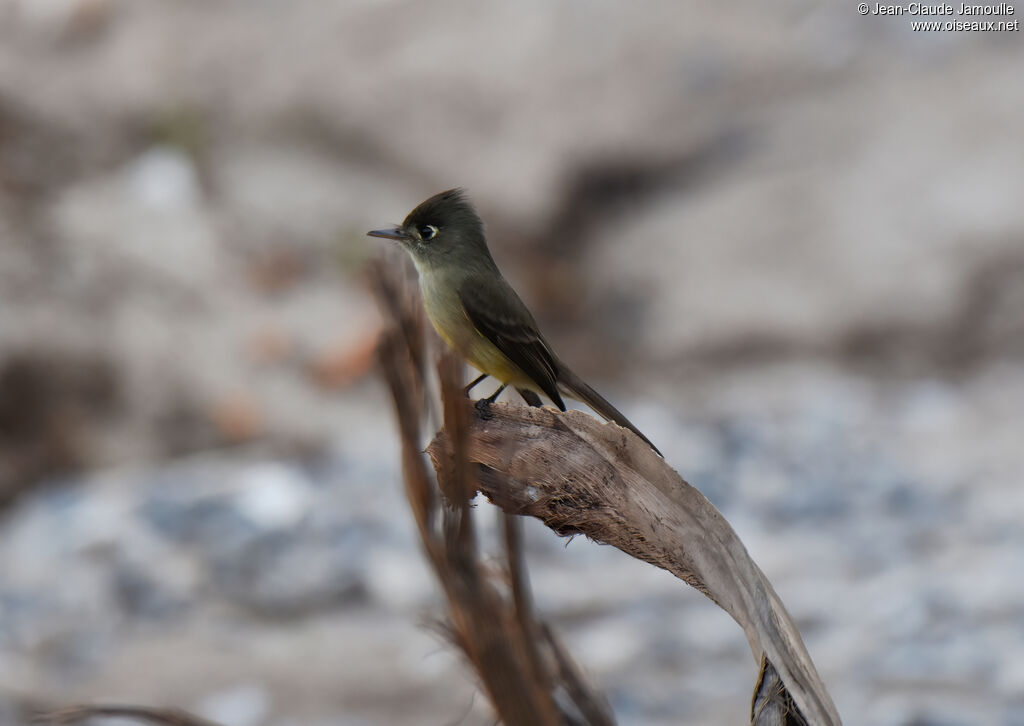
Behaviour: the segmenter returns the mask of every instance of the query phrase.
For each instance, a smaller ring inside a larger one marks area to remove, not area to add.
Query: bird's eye
[[[438,228],[433,225],[420,225],[416,228],[422,240],[425,241],[430,241],[438,234]]]

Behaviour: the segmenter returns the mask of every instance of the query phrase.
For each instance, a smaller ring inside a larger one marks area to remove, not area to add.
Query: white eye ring
[[[418,229],[420,236],[423,241],[430,241],[438,234],[438,228],[433,225],[421,225]]]

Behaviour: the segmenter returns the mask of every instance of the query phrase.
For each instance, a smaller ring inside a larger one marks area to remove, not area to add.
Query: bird
[[[569,368],[553,351],[524,302],[500,272],[488,248],[483,222],[464,191],[456,187],[430,197],[411,210],[401,225],[369,231],[368,236],[395,240],[408,252],[417,271],[425,310],[435,330],[447,345],[482,374],[465,387],[466,394],[490,375],[501,384],[494,394],[478,403],[486,406],[494,402],[506,387],[512,384],[530,405],[541,406],[540,393],[545,395],[562,411],[566,410],[563,395],[582,402],[605,419],[634,432],[660,456],[661,452],[631,421]]]

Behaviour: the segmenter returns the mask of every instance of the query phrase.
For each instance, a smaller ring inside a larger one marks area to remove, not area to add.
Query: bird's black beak
[[[370,236],[401,241],[406,241],[409,239],[409,235],[400,227],[389,228],[369,231],[366,235]]]

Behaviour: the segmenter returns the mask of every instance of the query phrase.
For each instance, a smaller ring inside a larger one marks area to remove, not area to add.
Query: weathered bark
[[[731,615],[744,630],[756,663],[764,656],[803,717],[811,724],[840,724],[840,718],[808,654],[797,629],[766,577],[753,561],[731,526],[701,493],[686,482],[644,442],[622,428],[577,411],[565,412],[504,404],[478,409],[463,399],[468,424],[465,451],[475,465],[479,490],[508,513],[535,516],[561,534],[581,533],[669,571],[708,596]],[[426,450],[436,466],[450,455],[448,433],[441,431]],[[761,708],[752,718],[769,718],[769,711]]]

